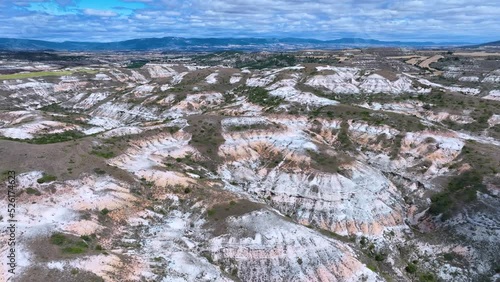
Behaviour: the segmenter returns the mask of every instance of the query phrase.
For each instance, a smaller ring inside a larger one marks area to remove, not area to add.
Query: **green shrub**
[[[431,273],[424,273],[419,276],[419,281],[422,282],[432,282],[436,281],[436,280],[435,276]]]
[[[51,235],[50,240],[51,243],[57,245],[61,245],[65,243],[66,242],[66,238],[64,234],[60,233],[55,233]]]
[[[57,178],[56,176],[45,174],[43,174],[43,176],[41,178],[37,179],[37,183],[41,184],[43,183],[55,181]]]
[[[26,189],[26,193],[30,195],[33,195],[40,196],[41,194],[38,190],[30,187]]]
[[[114,153],[111,151],[105,151],[107,152],[103,151],[97,150],[92,150],[91,153],[92,154],[108,159],[114,157]]]
[[[74,140],[86,136],[82,133],[77,131],[71,130],[73,131],[67,131],[60,133],[49,134],[37,137],[29,140],[28,143],[37,144],[46,144],[64,142]]]
[[[243,67],[254,69],[274,68],[281,67],[295,66],[298,62],[297,57],[293,55],[289,54],[272,54],[262,58],[258,58],[253,60],[244,60],[246,61],[237,60],[234,67],[241,68],[245,68]]]
[[[339,132],[337,137],[342,149],[347,150],[353,150],[355,149],[354,145],[349,137],[348,132],[349,128],[349,124],[344,120],[341,124],[341,128]]]
[[[417,266],[415,264],[411,263],[410,263],[405,267],[405,271],[406,271],[411,274],[412,274],[416,273],[417,269]]]
[[[455,255],[451,253],[445,253],[443,256],[445,260],[450,261],[454,260]]]
[[[207,215],[210,216],[214,216],[216,212],[214,209],[211,209],[207,211]]]
[[[140,68],[147,64],[150,61],[144,60],[135,60],[137,61],[132,61],[125,67],[131,69]]]
[[[98,168],[94,168],[93,170],[96,174],[101,175],[105,174],[107,172],[103,170],[104,169]]]
[[[103,215],[107,215],[110,211],[109,209],[105,208],[103,209],[99,212]]]
[[[375,254],[375,257],[374,257],[376,261],[384,261],[386,259],[387,255],[383,253],[379,253]]]
[[[277,97],[273,96],[270,96],[268,91],[265,89],[261,87],[245,87],[247,88],[243,88],[243,94],[247,94],[250,102],[263,106],[270,107],[277,106],[281,103],[282,99],[282,98]]]

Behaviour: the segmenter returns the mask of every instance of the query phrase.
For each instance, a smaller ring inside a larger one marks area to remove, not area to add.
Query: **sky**
[[[180,37],[245,37],[278,38],[291,37],[320,39],[324,40],[351,37],[384,40],[449,42],[465,42],[476,43],[500,40],[500,0],[321,0],[311,1],[289,0],[76,0],[0,0],[0,37],[35,39],[54,41],[88,41],[107,42],[139,38],[173,36]]]

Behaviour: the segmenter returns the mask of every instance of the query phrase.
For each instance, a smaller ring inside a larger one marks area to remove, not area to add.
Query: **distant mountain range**
[[[490,42],[482,44],[477,45],[475,46],[484,47],[500,47],[500,41],[496,41],[494,42]]]
[[[59,42],[54,42],[38,40],[4,38],[0,38],[0,50],[43,50],[66,51],[204,51],[227,50],[290,50],[320,48],[325,49],[337,49],[349,47],[415,47],[422,48],[429,47],[460,46],[467,45],[467,43],[445,43],[423,42],[383,41],[370,39],[352,38],[345,38],[325,41],[312,39],[286,38],[276,39],[250,38],[192,38],[170,37],[165,37],[161,38],[155,38],[135,39],[123,41],[105,43],[93,42],[75,42],[71,41]]]

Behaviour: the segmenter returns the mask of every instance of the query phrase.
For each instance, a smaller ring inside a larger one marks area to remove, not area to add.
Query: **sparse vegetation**
[[[348,164],[354,160],[352,157],[345,153],[339,152],[334,156],[331,155],[325,152],[316,152],[308,149],[308,154],[311,158],[312,161],[311,166],[316,169],[322,171],[333,173],[338,173],[341,169],[340,170],[341,165]]]
[[[404,137],[404,134],[399,134],[395,136],[391,147],[390,157],[394,160],[395,159],[399,156],[400,148],[401,150],[402,141]]]
[[[106,172],[106,171],[100,168],[94,168],[93,170],[96,174],[101,175],[105,174]]]
[[[144,60],[134,60],[136,61],[131,61],[126,67],[126,68],[133,69],[140,68],[147,64],[150,61]]]
[[[293,66],[298,63],[296,57],[293,55],[280,53],[282,54],[273,54],[268,56],[264,56],[260,58],[255,58],[254,60],[242,61],[236,61],[235,67],[240,68],[260,69],[269,68],[284,67]]]
[[[52,112],[57,113],[62,113],[67,111],[57,103],[53,103],[53,104],[48,105],[41,108],[39,109],[42,111]]]
[[[442,219],[445,220],[451,217],[454,213],[462,208],[465,204],[476,200],[478,191],[484,191],[486,187],[483,183],[483,175],[475,170],[467,171],[450,179],[445,191],[436,194],[431,197],[432,203],[428,211],[433,215],[437,215],[442,214]]]
[[[408,264],[405,268],[406,272],[411,273],[409,274],[413,274],[417,272],[417,266],[413,263],[408,263]]]
[[[419,281],[422,282],[432,282],[436,281],[436,280],[435,276],[431,273],[424,273],[419,276]]]
[[[86,252],[88,245],[83,241],[76,240],[65,235],[61,233],[53,233],[50,238],[50,242],[55,245],[60,246],[60,248],[63,253],[72,254],[80,254]]]
[[[256,130],[269,130],[273,128],[273,125],[269,124],[261,123],[255,123],[255,124],[235,125],[230,126],[226,129],[229,131],[237,131]],[[274,128],[279,128],[279,126],[274,126]]]
[[[339,140],[340,145],[343,150],[354,150],[355,148],[353,143],[348,135],[349,125],[345,120],[341,123],[341,127],[339,132],[337,136],[338,142]]]
[[[113,152],[111,151],[103,151],[102,149],[100,150],[93,150],[92,149],[91,154],[108,159],[111,158],[115,156]]]
[[[239,87],[236,91],[240,94],[246,95],[247,96],[249,101],[256,104],[266,107],[273,107],[277,106],[281,103],[283,99],[279,97],[269,95],[269,92],[265,89],[261,87]]]
[[[81,138],[85,136],[83,133],[77,131],[71,130],[60,133],[48,134],[36,137],[32,139],[28,139],[26,142],[34,144],[47,144],[54,143],[65,142]]]

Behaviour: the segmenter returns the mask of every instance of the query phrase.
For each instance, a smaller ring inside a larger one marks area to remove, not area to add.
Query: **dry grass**
[[[91,154],[93,138],[89,137],[77,140],[59,143],[39,145],[13,141],[0,140],[0,154],[2,154],[3,160],[0,164],[0,171],[13,170],[19,174],[24,172],[35,171],[43,171],[48,174],[56,176],[58,180],[76,179],[82,173],[93,173],[94,169],[98,168],[122,180],[129,182],[133,180],[129,174],[117,168],[106,165],[105,159]]]

